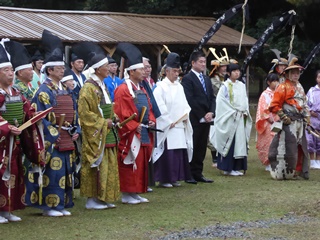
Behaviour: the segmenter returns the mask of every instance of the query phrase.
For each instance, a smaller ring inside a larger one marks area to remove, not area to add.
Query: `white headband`
[[[108,63],[108,58],[105,58],[103,59],[91,66],[91,68],[95,69],[98,68],[103,65],[107,63]]]
[[[5,62],[0,64],[0,68],[7,67],[12,67],[12,66],[11,62]]]
[[[28,68],[32,68],[32,64],[30,63],[28,64],[22,65],[15,68],[15,71],[17,71]]]
[[[138,63],[136,64],[129,66],[131,67],[126,68],[126,70],[132,70],[142,68],[144,68],[144,64],[142,63]]]
[[[60,80],[60,82],[64,82],[69,80],[73,80],[73,75],[68,75],[64,77]]]
[[[65,63],[62,61],[51,61],[53,62],[48,62],[44,64],[43,64],[42,68],[44,69],[45,67],[52,66],[59,66],[63,65],[64,67]]]

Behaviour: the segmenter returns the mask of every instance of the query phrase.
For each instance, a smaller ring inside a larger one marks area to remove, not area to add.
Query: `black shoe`
[[[193,184],[197,184],[197,181],[196,180],[192,178],[193,179],[185,180],[186,183]]]
[[[206,178],[202,176],[202,177],[194,179],[199,182],[210,183],[214,182],[214,181],[210,179],[206,179]]]

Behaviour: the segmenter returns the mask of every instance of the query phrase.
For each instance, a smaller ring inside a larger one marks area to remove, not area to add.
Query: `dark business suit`
[[[190,164],[192,174],[195,180],[199,179],[204,176],[202,175],[203,167],[203,161],[206,155],[207,141],[210,128],[210,123],[200,123],[200,119],[202,118],[209,112],[215,113],[215,98],[213,94],[212,84],[208,76],[204,76],[206,88],[206,93],[199,79],[196,74],[192,71],[191,71],[184,76],[181,83],[184,88],[184,91],[188,102],[191,108],[190,116],[190,120],[193,128],[193,155],[192,160]]]

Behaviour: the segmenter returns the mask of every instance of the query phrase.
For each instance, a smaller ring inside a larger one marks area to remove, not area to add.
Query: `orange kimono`
[[[255,125],[257,133],[257,137],[256,148],[258,152],[258,156],[263,165],[269,165],[268,155],[271,142],[275,134],[276,133],[271,131],[271,126],[270,119],[272,122],[280,120],[277,114],[271,113],[268,110],[269,105],[273,97],[274,93],[270,88],[267,88],[261,95],[259,99],[257,111],[256,116],[256,123]]]

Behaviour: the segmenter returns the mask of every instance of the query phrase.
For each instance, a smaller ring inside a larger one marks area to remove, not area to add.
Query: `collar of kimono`
[[[103,81],[101,81],[99,77],[93,73],[90,74],[91,79],[95,81],[102,91],[105,99],[106,104],[111,104],[111,101],[108,94],[107,94],[105,85]]]
[[[125,79],[126,84],[128,88],[130,95],[134,98],[136,97],[133,91],[132,83],[138,90],[140,90],[140,86],[138,83],[138,86],[133,83],[130,79]]]

